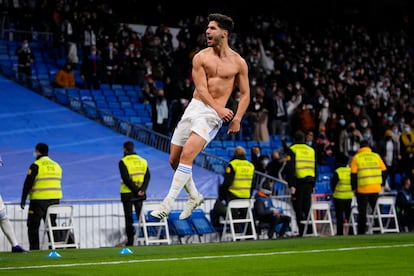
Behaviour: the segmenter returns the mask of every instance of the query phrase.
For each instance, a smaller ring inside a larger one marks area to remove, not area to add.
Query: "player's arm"
[[[240,99],[236,113],[229,126],[228,134],[233,134],[239,132],[240,128],[240,124],[247,109],[249,105],[250,101],[250,89],[248,77],[248,68],[247,64],[244,59],[240,58],[240,71],[236,79],[236,83],[239,89],[240,93]]]
[[[241,69],[237,77],[237,85],[239,89],[240,93],[240,102],[239,100],[237,111],[233,119],[234,120],[236,120],[241,121],[249,105],[250,101],[250,89],[248,77],[248,68],[247,64],[244,59],[241,59],[240,64]]]

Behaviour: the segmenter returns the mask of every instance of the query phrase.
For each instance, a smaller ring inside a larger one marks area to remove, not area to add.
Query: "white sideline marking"
[[[155,259],[139,260],[117,261],[106,262],[84,263],[61,264],[49,265],[30,266],[16,267],[6,267],[0,268],[0,270],[21,270],[41,268],[73,267],[88,266],[124,264],[135,263],[163,262],[170,261],[182,261],[193,260],[210,259],[231,258],[261,256],[284,255],[290,254],[319,253],[337,251],[365,250],[369,249],[388,248],[413,247],[414,244],[404,244],[400,245],[394,245],[372,246],[356,247],[344,248],[322,249],[299,251],[270,252],[266,253],[237,254],[233,255],[209,256],[188,257],[176,258]]]

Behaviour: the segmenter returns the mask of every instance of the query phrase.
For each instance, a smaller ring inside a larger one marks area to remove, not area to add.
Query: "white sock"
[[[2,217],[4,218],[0,219],[0,225],[3,232],[9,241],[12,246],[16,246],[18,243],[14,233],[14,230],[12,225],[7,217]]]
[[[174,202],[185,185],[192,177],[192,166],[185,165],[180,163],[177,168],[174,174],[171,186],[168,194],[164,200],[165,203],[170,203]]]
[[[191,176],[191,177],[185,185],[185,187],[184,187],[190,198],[194,198],[198,196],[199,193],[195,185],[192,175]]]

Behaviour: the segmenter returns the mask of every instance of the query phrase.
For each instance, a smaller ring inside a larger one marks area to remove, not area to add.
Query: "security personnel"
[[[253,189],[253,180],[255,168],[252,162],[246,159],[246,150],[241,146],[237,146],[234,150],[233,158],[230,160],[225,169],[224,180],[218,189],[218,198],[215,202],[212,221],[216,224],[216,223],[220,216],[225,217],[228,202],[235,199],[247,199],[251,198]],[[242,213],[234,214],[235,217],[240,217],[246,214]]]
[[[348,165],[349,159],[346,155],[342,154],[337,157],[337,167],[332,176],[330,183],[331,189],[333,192],[333,201],[335,210],[336,218],[336,226],[337,228],[336,235],[340,236],[344,234],[343,228],[344,224],[344,220],[350,218],[352,200],[354,193],[351,186],[351,170]],[[350,226],[348,234],[352,234],[353,228]]]
[[[27,196],[29,196],[30,202],[27,221],[28,233],[28,237],[30,246],[30,250],[39,250],[39,229],[41,220],[45,221],[47,209],[50,205],[59,204],[62,197],[62,190],[61,186],[62,174],[62,167],[48,156],[49,149],[47,144],[43,143],[38,143],[35,148],[34,155],[36,159],[30,166],[25,179],[22,193],[20,207],[24,209]],[[56,224],[52,217],[52,224],[56,226]]]
[[[224,180],[222,184],[219,188],[219,196],[220,200],[224,200],[227,202],[234,199],[242,199],[251,198],[253,187],[252,183],[255,169],[253,163],[246,159],[246,151],[242,146],[237,146],[234,151],[234,155],[232,159],[226,166],[225,171]]]
[[[146,192],[150,179],[150,172],[148,168],[148,161],[135,153],[134,144],[132,141],[128,141],[123,144],[123,149],[124,157],[119,162],[119,169],[121,177],[121,184],[120,188],[121,200],[123,205],[125,221],[125,224],[127,239],[126,245],[133,246],[135,231],[133,224],[133,206],[138,220],[141,212],[143,202],[146,198]]]
[[[304,226],[300,221],[305,220],[309,212],[311,204],[312,196],[315,187],[316,171],[316,154],[314,149],[305,143],[305,134],[300,130],[295,132],[293,143],[289,147],[283,140],[284,147],[287,153],[286,162],[286,175],[291,194],[291,199],[295,212],[299,230],[299,236],[303,236]]]
[[[355,194],[357,199],[358,209],[358,235],[362,235],[366,233],[367,211],[367,205],[369,204],[373,211],[378,197],[381,190],[385,185],[387,176],[386,167],[381,157],[376,153],[372,152],[367,140],[362,140],[360,143],[360,148],[351,160],[351,183],[352,189],[356,191]]]

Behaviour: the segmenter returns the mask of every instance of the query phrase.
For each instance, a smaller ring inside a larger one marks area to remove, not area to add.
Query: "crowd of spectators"
[[[369,140],[371,148],[378,151],[381,143],[391,131],[391,137],[400,146],[401,171],[412,172],[414,161],[414,133],[413,50],[410,39],[410,23],[406,17],[389,28],[385,26],[373,29],[370,24],[336,22],[331,20],[325,24],[304,24],[298,20],[290,20],[270,14],[263,15],[251,14],[240,23],[244,29],[237,28],[230,38],[230,44],[248,61],[252,100],[246,118],[250,123],[253,135],[249,138],[264,142],[277,135],[290,136],[297,130],[314,134],[314,140],[320,163],[327,156],[334,156],[339,153],[352,157],[359,147],[359,142],[363,139]],[[45,27],[52,32],[56,58],[65,58],[75,68],[79,67],[81,75],[89,87],[94,88],[101,82],[129,84],[145,87],[148,79],[160,80],[164,85],[164,95],[170,107],[180,113],[191,98],[192,87],[191,74],[191,59],[195,52],[204,47],[205,14],[196,14],[191,17],[176,18],[178,47],[173,47],[173,36],[169,28],[160,17],[167,12],[161,5],[157,6],[157,15],[160,23],[155,27],[149,25],[143,34],[139,34],[131,29],[113,9],[109,1],[87,1],[80,6],[80,1],[44,1],[41,6],[33,4],[24,6],[26,10],[39,10],[43,20],[28,20],[26,16],[20,16],[22,27],[29,29]],[[405,133],[408,140],[401,141],[400,136]],[[32,18],[36,13],[27,12]],[[173,118],[179,118],[178,114],[173,114]]]

